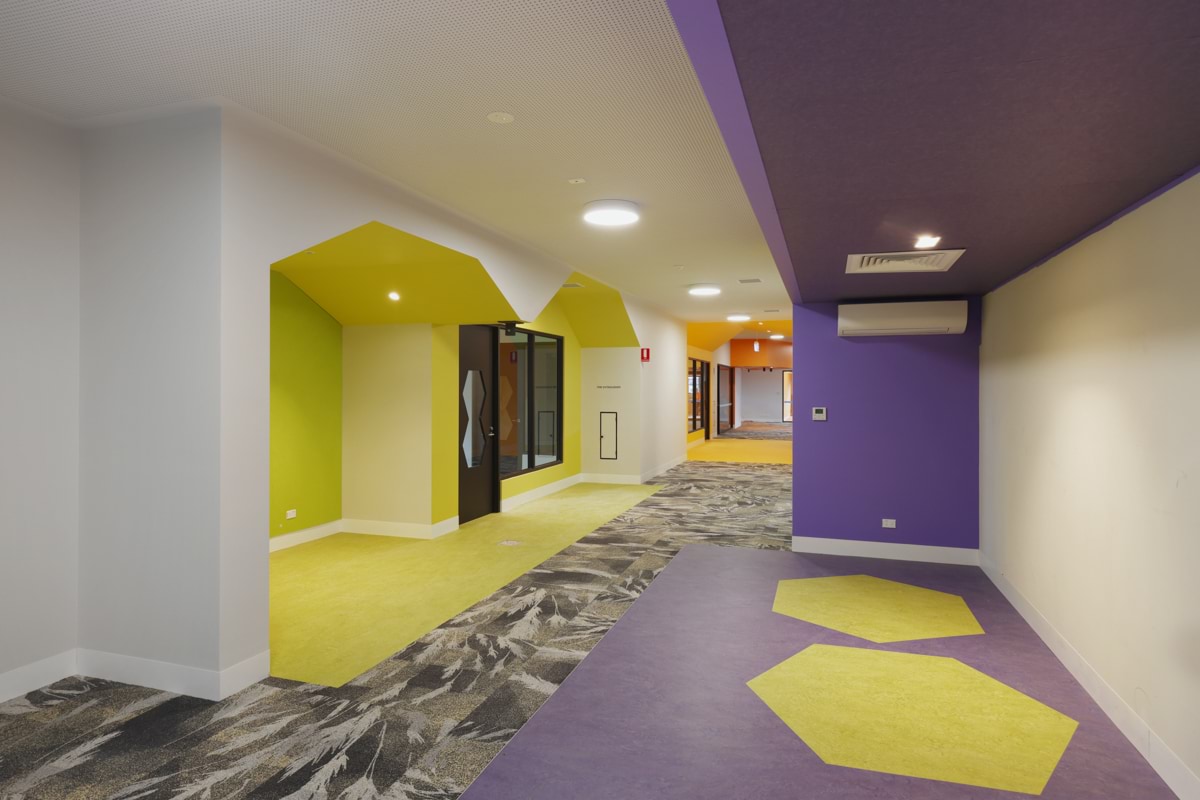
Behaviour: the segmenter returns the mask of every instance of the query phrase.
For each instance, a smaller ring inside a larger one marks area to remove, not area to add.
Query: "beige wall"
[[[585,474],[627,477],[632,482],[640,482],[641,466],[641,430],[640,419],[642,367],[639,348],[581,348],[581,440],[582,470]],[[600,416],[601,412],[615,412],[617,416],[616,435],[616,459],[600,459]]]
[[[981,369],[981,523],[983,559],[1002,586],[1007,583],[1044,619],[1043,632],[1077,674],[1095,670],[1085,683],[1183,798],[1200,796],[1200,606],[1200,259],[1200,177],[1194,177],[986,298]]]
[[[348,326],[343,329],[343,516],[345,520],[426,525],[432,522],[432,490],[430,465],[432,457],[432,372],[433,328],[427,324],[380,326]],[[347,523],[347,530],[354,530],[353,523]]]
[[[686,341],[686,324],[624,297],[624,301],[640,345],[651,349],[651,361],[640,364],[641,376],[641,451],[640,455],[642,480],[649,480],[686,459],[686,426],[684,419],[687,380]]]

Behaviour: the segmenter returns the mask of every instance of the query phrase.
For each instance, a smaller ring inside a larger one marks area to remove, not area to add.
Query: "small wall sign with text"
[[[641,350],[641,362],[646,363],[650,362],[650,348],[644,346]]]

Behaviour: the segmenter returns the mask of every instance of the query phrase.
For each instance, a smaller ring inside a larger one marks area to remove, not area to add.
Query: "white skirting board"
[[[270,652],[265,651],[223,670],[211,670],[129,656],[84,649],[73,649],[25,666],[0,674],[0,702],[14,698],[74,675],[80,675],[114,681],[211,700],[221,700],[267,677],[270,669]]]
[[[410,538],[433,539],[458,529],[458,518],[454,517],[432,524],[412,523],[354,519],[345,519],[341,520],[343,532]]]
[[[581,472],[557,481],[522,493],[512,497],[501,499],[501,512],[510,511],[530,502],[555,493],[581,482],[583,477]]]
[[[1183,800],[1200,800],[1200,776],[1190,770],[1180,757],[1170,749],[1053,625],[1042,614],[1003,574],[986,556],[981,562],[982,570],[1080,684],[1175,793]]]
[[[4,702],[49,685],[65,678],[77,674],[77,663],[76,650],[72,649],[10,670],[0,674],[0,702]]]
[[[149,688],[211,700],[221,700],[267,677],[270,669],[270,653],[265,651],[223,670],[214,670],[80,648],[78,652],[77,674],[132,684]]]
[[[269,550],[273,552],[320,539],[342,532],[424,539],[432,539],[457,530],[459,525],[457,516],[430,525],[411,523],[349,519],[342,519],[294,532],[273,537],[269,541]]]
[[[682,455],[641,474],[641,483],[649,483],[655,478],[662,474],[686,461],[686,455]]]
[[[624,485],[639,485],[643,482],[640,475],[622,474],[590,473],[581,473],[581,483],[594,483]]]
[[[269,550],[273,552],[302,544],[342,532],[342,520],[338,519],[324,524],[293,532],[269,538]]]
[[[594,473],[578,473],[547,485],[533,489],[515,496],[503,499],[501,503],[501,512],[509,511],[533,501],[556,493],[579,483],[593,483],[627,485],[636,485],[644,482],[639,475]]]
[[[792,551],[799,552],[878,558],[973,566],[979,566],[979,551],[975,549],[932,546],[813,537],[792,537]]]

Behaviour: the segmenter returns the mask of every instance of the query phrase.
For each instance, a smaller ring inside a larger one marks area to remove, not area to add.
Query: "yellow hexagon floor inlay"
[[[865,575],[849,575],[779,581],[772,611],[878,643],[984,634],[983,630],[963,599],[956,595]]]
[[[826,645],[814,645],[756,677],[747,684],[826,764],[1037,795],[1041,793],[1075,732],[1078,722],[955,659]]]

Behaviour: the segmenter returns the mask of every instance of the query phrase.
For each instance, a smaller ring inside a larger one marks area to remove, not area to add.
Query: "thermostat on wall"
[[[827,417],[827,407],[812,407],[812,421],[826,421]]]

